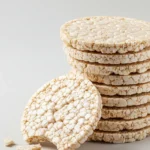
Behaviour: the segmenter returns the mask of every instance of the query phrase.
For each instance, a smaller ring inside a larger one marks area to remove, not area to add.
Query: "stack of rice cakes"
[[[111,142],[109,143],[120,143],[131,142],[143,139],[150,134],[150,23],[134,19],[117,17],[102,17],[90,17],[78,19],[68,22],[61,27],[61,38],[64,44],[64,48],[67,55],[68,61],[76,73],[79,72],[85,75],[88,79],[92,81],[98,89],[102,97],[103,104],[102,117],[93,135],[88,140]]]

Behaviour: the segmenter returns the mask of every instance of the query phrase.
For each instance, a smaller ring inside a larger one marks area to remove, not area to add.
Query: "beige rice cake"
[[[16,150],[41,150],[41,148],[42,148],[40,144],[35,144],[33,145],[20,146],[18,146],[17,145]]]
[[[109,85],[97,83],[94,82],[94,84],[102,95],[104,96],[104,95],[108,96],[111,95],[109,96],[118,95],[131,95],[143,93],[150,92],[150,82],[145,83],[141,84],[129,85]],[[98,81],[97,78],[98,76],[91,74],[90,75],[81,73],[75,69],[73,69],[68,73],[80,76],[84,76],[84,78],[88,78],[90,81],[92,79],[89,79],[91,77],[94,81]],[[146,79],[146,76],[142,76],[145,77]]]
[[[143,50],[145,48],[150,46],[150,23],[148,22],[143,21],[134,19],[118,17],[97,16],[89,17],[76,19],[68,22],[66,23],[61,27],[60,34],[62,40],[65,44],[73,47],[79,50],[95,51],[103,53],[118,53],[135,52]]]
[[[150,82],[150,70],[147,71],[143,73],[137,74],[126,75],[122,76],[118,75],[96,75],[87,73],[83,73],[85,74],[83,75],[91,81],[94,82],[101,83],[109,85],[131,85],[145,83]]]
[[[129,52],[131,53],[119,54],[105,54],[97,52],[83,51],[78,50],[73,48],[73,47],[68,46],[64,46],[65,53],[70,56],[78,60],[94,63],[105,64],[127,64],[139,62],[144,61],[150,59],[150,47],[144,49],[144,50],[135,53]]]
[[[78,148],[80,144],[84,143],[87,139],[93,132],[94,129],[96,128],[101,115],[102,104],[100,95],[95,86],[88,80],[81,77],[70,74],[71,75],[62,76],[56,79],[54,79],[47,83],[34,94],[29,101],[29,102],[25,108],[22,119],[22,124],[21,129],[25,140],[30,143],[35,142],[45,141],[46,140],[56,145],[58,150],[70,150]]]
[[[150,94],[149,92],[147,93],[138,94],[127,96],[108,96],[102,95],[102,98],[103,106],[112,107],[124,107],[133,106],[137,106],[148,103],[150,102]]]
[[[77,60],[69,56],[67,56],[68,63],[75,69],[80,72],[83,73],[93,74],[98,75],[109,75],[113,74],[120,75],[128,75],[132,73],[141,73],[145,72],[150,69],[150,60],[148,60],[141,62],[131,64],[115,65],[108,65],[93,63],[89,63],[82,61]]]
[[[140,118],[131,120],[115,119],[101,119],[98,124],[96,129],[98,130],[105,131],[113,131],[115,132],[125,130],[135,130],[144,128],[150,126],[150,115],[147,116],[142,118]]]
[[[150,82],[147,83],[134,85],[127,85],[123,86],[123,85],[118,86],[108,85],[102,84],[98,84],[94,83],[94,84],[102,95],[111,95],[109,96],[118,95],[131,95],[143,93],[150,92]]]
[[[94,131],[93,135],[90,136],[88,140],[91,141],[102,141],[110,143],[128,143],[136,141],[142,140],[148,136],[150,135],[150,126],[142,129],[141,129],[133,131],[128,131],[112,132],[100,131],[98,130]]]
[[[123,107],[120,108],[116,107],[103,107],[102,112],[102,118],[104,119],[119,118],[127,120],[130,119],[134,119],[142,117],[146,117],[149,113],[150,115],[150,103],[148,103],[146,104],[141,105],[137,106]]]

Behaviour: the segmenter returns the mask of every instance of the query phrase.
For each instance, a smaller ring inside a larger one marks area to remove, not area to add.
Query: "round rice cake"
[[[150,92],[150,82],[147,83],[134,85],[126,85],[122,86],[124,85],[116,86],[110,85],[100,84],[94,83],[94,84],[97,88],[99,92],[103,95],[109,96],[118,95],[131,95],[143,93]]]
[[[150,69],[150,60],[148,60],[141,62],[131,64],[115,65],[107,65],[94,63],[90,63],[82,61],[77,60],[69,56],[67,56],[68,63],[75,69],[80,72],[83,73],[93,74],[98,75],[110,75],[114,74],[119,75],[128,75],[132,73],[141,73],[145,72]]]
[[[31,98],[29,102],[25,108],[22,119],[22,123],[21,129],[25,140],[30,143],[35,142],[39,142],[47,140],[57,146],[58,150],[74,149],[80,146],[80,144],[84,143],[87,139],[93,132],[97,125],[101,115],[101,108],[102,106],[100,94],[90,81],[81,77],[73,75],[69,74],[71,75],[62,76],[56,79],[52,80],[40,88]]]
[[[149,127],[145,127],[145,128],[133,131],[128,131],[112,132],[100,131],[98,130],[94,131],[94,133],[90,136],[88,140],[91,141],[102,141],[110,143],[130,143],[136,141],[142,140],[148,136],[150,135],[150,125]]]
[[[141,105],[137,106],[123,107],[120,108],[116,107],[103,107],[102,112],[102,118],[105,119],[118,118],[127,120],[130,119],[134,119],[142,117],[146,117],[149,113],[150,115],[150,103],[148,103],[146,104]]]
[[[65,44],[64,49],[66,54],[74,58],[75,59],[79,60],[93,63],[106,64],[127,64],[139,62],[144,61],[150,59],[150,47],[144,49],[144,50],[134,53],[133,52],[121,54],[105,54],[97,52],[83,51],[78,50],[73,48],[74,47],[66,46]]]
[[[98,130],[105,131],[114,131],[114,132],[126,130],[136,130],[144,128],[150,126],[150,115],[147,116],[142,118],[140,118],[131,120],[115,119],[110,119],[104,120],[106,119],[101,119],[98,124],[96,129]]]
[[[130,95],[139,94],[143,93],[150,92],[150,82],[145,83],[141,84],[129,85],[109,85],[97,83],[94,82],[93,84],[97,87],[98,91],[104,96],[104,95],[108,96],[119,95]],[[92,77],[90,73],[90,76],[88,74],[82,73],[76,70],[77,69],[73,69],[68,73],[72,74],[82,76],[85,78],[89,78],[87,79],[91,80],[90,77],[93,79],[93,81],[98,81],[97,79],[98,76],[92,74]],[[96,78],[94,78],[95,76]],[[146,79],[146,76],[145,77]]]
[[[125,96],[110,96],[102,95],[102,100],[103,106],[112,107],[124,107],[133,106],[137,106],[148,103],[150,102],[150,92],[146,93],[138,94],[127,96],[129,95]]]
[[[143,21],[134,19],[118,17],[98,16],[92,16],[94,17],[89,17],[76,19],[68,22],[64,24],[61,28],[60,32],[60,36],[62,40],[65,44],[73,47],[79,50],[95,51],[103,53],[118,53],[135,52],[143,50],[145,47],[149,47],[150,45],[150,23],[148,22]]]
[[[150,82],[150,70],[147,71],[143,73],[137,74],[136,73],[134,74],[121,76],[119,75],[98,75],[86,73],[83,73],[85,77],[89,79],[90,81],[94,82],[101,83],[109,85],[131,85],[145,83]]]

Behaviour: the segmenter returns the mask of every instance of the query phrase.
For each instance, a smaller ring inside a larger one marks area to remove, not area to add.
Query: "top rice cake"
[[[143,50],[145,48],[150,46],[150,23],[148,22],[143,21],[134,19],[119,17],[94,16],[96,17],[90,17],[82,18],[70,21],[66,23],[61,27],[60,34],[62,41],[66,44],[75,48],[79,50],[86,51],[97,51],[97,52],[113,54],[114,53],[120,53],[135,52]]]

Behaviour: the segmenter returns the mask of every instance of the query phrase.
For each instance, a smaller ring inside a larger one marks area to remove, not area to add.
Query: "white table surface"
[[[25,144],[20,133],[20,119],[24,108],[31,95],[42,85],[53,78],[66,73],[69,71],[69,66],[67,63],[66,58],[62,49],[62,44],[59,37],[59,27],[65,22],[72,19],[85,16],[102,15],[124,16],[142,19],[145,20],[150,21],[150,8],[149,10],[150,0],[127,0],[123,1],[117,0],[110,1],[110,0],[38,0],[0,0],[0,103],[0,150],[4,150],[15,149],[15,147],[9,148],[4,147],[3,139],[9,136],[18,144]],[[129,144],[113,144],[91,143],[86,143],[81,146],[80,150],[150,150],[150,137],[142,141]],[[45,144],[43,150],[50,150],[51,145]],[[56,149],[53,145],[51,149]]]

